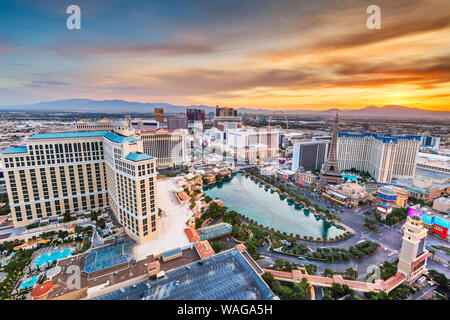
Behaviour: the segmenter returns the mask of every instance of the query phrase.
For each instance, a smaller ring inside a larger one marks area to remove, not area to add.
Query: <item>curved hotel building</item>
[[[171,165],[179,165],[184,163],[187,161],[186,140],[186,134],[180,130],[173,130],[157,129],[159,130],[147,131],[140,131],[139,136],[143,143],[144,152],[157,158],[157,166],[160,168],[167,167]]]
[[[414,177],[416,158],[419,148],[420,140],[420,136],[396,136],[368,133],[355,134],[351,133],[338,133],[338,152],[339,166],[341,170],[348,170],[352,168],[362,171],[367,171],[379,182],[391,182],[392,178],[403,177]]]
[[[120,121],[115,124],[116,132],[105,131],[66,133],[47,133],[34,135],[29,138],[25,147],[11,148],[2,154],[5,177],[13,220],[15,227],[21,227],[43,219],[53,220],[67,212],[73,213],[85,210],[97,210],[109,206],[112,210],[128,235],[138,243],[143,243],[158,235],[158,219],[156,199],[156,159],[144,153],[142,141],[134,138],[134,132],[124,123]]]

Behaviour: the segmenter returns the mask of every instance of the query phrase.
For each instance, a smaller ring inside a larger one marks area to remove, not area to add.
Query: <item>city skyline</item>
[[[442,40],[450,35],[449,3],[442,0],[378,2],[381,12],[381,30],[369,30],[366,26],[368,4],[362,1],[226,1],[198,1],[165,3],[136,1],[126,6],[110,1],[76,1],[81,10],[81,30],[67,30],[66,25],[66,7],[73,3],[54,4],[49,1],[34,3],[19,1],[3,4],[0,19],[5,23],[0,30],[0,98],[3,105],[29,104],[43,101],[75,98],[116,99],[150,103],[163,102],[179,105],[217,105],[234,107],[294,110],[358,109],[373,105],[399,105],[437,111],[449,111],[449,45]]]

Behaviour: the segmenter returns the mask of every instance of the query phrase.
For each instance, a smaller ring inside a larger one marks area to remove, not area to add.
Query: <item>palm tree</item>
[[[432,254],[432,258],[434,261],[434,257],[436,252],[434,249],[430,249],[428,251]]]

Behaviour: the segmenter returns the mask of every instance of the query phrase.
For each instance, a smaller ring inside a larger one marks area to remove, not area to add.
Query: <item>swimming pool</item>
[[[358,177],[351,175],[347,174],[343,174],[342,177],[343,179],[346,178],[349,180],[355,181],[359,178]]]
[[[31,287],[33,287],[35,283],[36,283],[39,277],[40,276],[34,276],[26,279],[21,283],[20,288],[21,289],[25,289]]]
[[[44,254],[36,258],[33,264],[35,266],[41,266],[45,264],[50,264],[58,260],[63,259],[71,255],[73,249],[69,248],[63,250],[55,251],[49,254]]]
[[[230,181],[221,182],[210,188],[205,188],[205,194],[211,197],[212,199],[219,198],[229,210],[234,210],[256,221],[266,227],[273,228],[277,230],[291,234],[303,236],[311,236],[315,238],[332,238],[344,234],[345,230],[317,215],[289,201],[278,193],[270,190],[266,190],[258,183],[256,183],[242,174],[238,173]]]

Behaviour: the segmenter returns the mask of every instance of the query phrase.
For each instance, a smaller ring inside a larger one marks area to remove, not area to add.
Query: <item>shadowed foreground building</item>
[[[117,122],[115,133],[106,131],[69,133],[51,133],[37,134],[29,138],[25,147],[7,149],[2,155],[2,159],[11,211],[15,227],[21,227],[45,219],[52,221],[67,212],[73,213],[85,210],[95,210],[110,207],[129,236],[139,244],[158,236],[158,220],[156,198],[156,159],[144,153],[142,141],[132,137],[133,131],[121,122]]]

